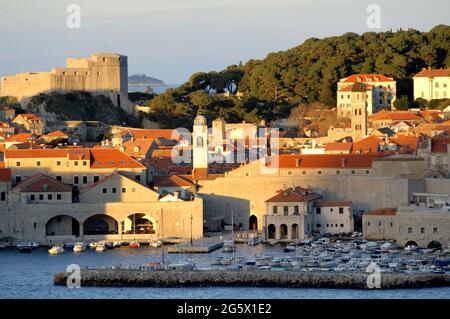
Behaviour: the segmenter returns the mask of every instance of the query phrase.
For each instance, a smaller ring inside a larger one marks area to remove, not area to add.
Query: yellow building
[[[31,97],[41,93],[56,91],[66,92],[67,91],[84,91],[109,96],[114,104],[119,107],[130,113],[135,111],[128,99],[128,74],[127,57],[116,53],[93,53],[90,58],[67,58],[65,68],[54,68],[49,72],[33,72],[19,73],[14,76],[4,76],[0,78],[0,96],[10,96],[14,97],[23,104],[27,102]]]
[[[443,99],[450,98],[450,68],[442,69],[434,69],[430,68],[426,69],[424,69],[413,77],[414,85],[414,99],[422,98],[428,101],[434,99]]]

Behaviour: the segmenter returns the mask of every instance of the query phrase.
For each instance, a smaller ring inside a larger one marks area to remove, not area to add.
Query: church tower
[[[353,133],[352,136],[354,142],[362,139],[368,135],[368,120],[367,99],[368,97],[366,84],[358,82],[353,85],[351,95],[351,125]]]
[[[208,129],[206,119],[203,115],[197,115],[194,121],[193,132],[192,137],[193,159],[193,178],[197,180],[206,178],[208,173]]]

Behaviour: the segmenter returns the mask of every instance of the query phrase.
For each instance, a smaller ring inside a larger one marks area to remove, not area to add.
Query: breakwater
[[[81,270],[81,286],[90,287],[272,287],[295,288],[336,288],[359,289],[368,289],[367,280],[370,274],[360,273],[335,273],[313,272],[279,271],[247,271],[229,270],[219,271],[215,270],[195,271],[162,271],[107,269],[96,270],[90,269]],[[381,273],[381,289],[439,287],[450,286],[450,275],[438,274],[416,274],[394,273]],[[54,273],[54,285],[66,285],[69,272]]]

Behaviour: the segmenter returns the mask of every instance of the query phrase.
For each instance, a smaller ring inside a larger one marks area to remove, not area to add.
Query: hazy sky
[[[113,51],[129,56],[129,74],[140,72],[159,78],[169,83],[182,83],[195,71],[219,70],[228,65],[253,58],[262,58],[270,52],[288,49],[301,43],[309,37],[322,37],[341,34],[349,31],[358,33],[410,27],[425,31],[437,24],[450,24],[450,1],[446,0],[367,0],[191,0],[0,0],[0,75],[9,75],[25,71],[46,71],[55,66],[65,66],[65,57],[85,57],[94,52]],[[381,9],[381,29],[369,29],[366,24],[368,4],[377,3]],[[78,4],[81,9],[81,29],[69,29],[66,25],[68,4]]]

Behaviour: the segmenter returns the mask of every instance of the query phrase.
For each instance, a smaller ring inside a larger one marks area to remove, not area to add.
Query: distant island
[[[157,87],[161,87],[166,86],[165,82],[161,80],[148,76],[144,74],[135,74],[128,77],[129,86],[144,86]]]

